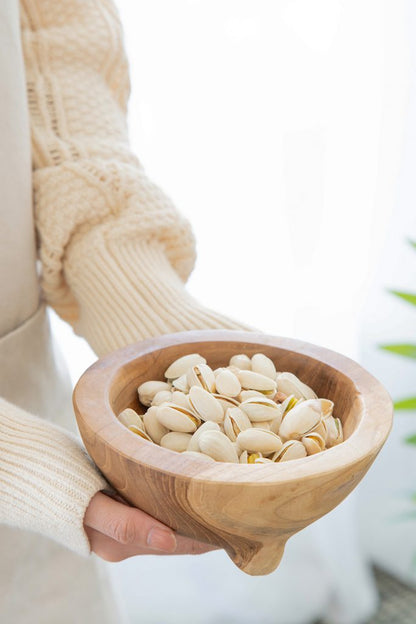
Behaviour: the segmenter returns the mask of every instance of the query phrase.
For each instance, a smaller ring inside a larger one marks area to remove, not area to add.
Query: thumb
[[[102,533],[121,544],[128,544],[171,553],[175,552],[177,546],[175,534],[171,529],[145,512],[114,500],[99,491],[91,500],[84,518],[84,525]]]

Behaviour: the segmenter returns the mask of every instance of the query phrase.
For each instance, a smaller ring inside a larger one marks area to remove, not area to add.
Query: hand
[[[218,548],[189,538],[176,535],[174,531],[151,516],[144,512],[112,498],[99,491],[91,500],[84,518],[84,527],[90,542],[92,551],[106,561],[117,562],[133,556],[147,554],[201,554]]]

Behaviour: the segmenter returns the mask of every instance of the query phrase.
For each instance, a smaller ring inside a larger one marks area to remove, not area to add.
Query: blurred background
[[[415,199],[416,131],[416,5],[410,0],[145,0],[118,0],[131,69],[132,95],[129,108],[130,142],[149,175],[192,222],[198,245],[198,262],[189,282],[189,291],[206,305],[275,335],[291,336],[334,349],[358,361],[384,383],[395,401],[416,397],[416,349],[407,348],[407,358],[380,346],[416,343],[416,306],[389,291],[416,292],[416,250],[408,241],[416,241]],[[246,624],[254,620],[263,624],[413,623],[416,604],[416,466],[416,401],[408,402],[406,410],[397,410],[391,437],[358,489],[338,508],[290,540],[281,567],[268,577],[248,577],[235,568],[223,551],[196,557],[140,557],[109,566],[117,591],[132,624]],[[54,330],[66,357],[74,383],[95,357],[86,344],[51,312]]]

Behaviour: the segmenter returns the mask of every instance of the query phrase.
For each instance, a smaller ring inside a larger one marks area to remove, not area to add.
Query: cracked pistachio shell
[[[321,403],[321,413],[323,418],[327,418],[332,415],[334,406],[334,404],[331,400],[327,399],[318,399]]]
[[[231,441],[235,442],[239,433],[244,430],[252,427],[251,423],[246,414],[241,410],[237,407],[238,408],[229,408],[226,413],[223,424],[224,431]]]
[[[279,436],[268,430],[256,428],[252,428],[241,432],[237,437],[237,443],[240,449],[255,453],[259,452],[266,455],[280,450],[282,446],[282,442]]]
[[[129,430],[145,440],[152,442],[154,442],[153,441],[146,432],[142,429],[134,425],[131,425],[127,427]]]
[[[298,399],[317,399],[316,393],[308,386],[304,383],[300,381],[298,377],[289,372],[282,372],[277,374],[276,379],[278,391],[282,392],[288,395],[294,395]]]
[[[280,426],[279,433],[283,440],[294,439],[300,440],[305,434],[310,432],[318,425],[321,420],[321,408],[320,401],[316,399],[312,399],[300,402],[288,412],[285,415]]]
[[[325,449],[325,441],[319,434],[315,432],[311,432],[302,437],[301,441],[305,447],[308,455],[312,455],[320,452]]]
[[[191,386],[189,393],[189,398],[190,404],[193,410],[198,416],[200,418],[205,421],[209,420],[220,423],[224,420],[224,413],[222,405],[219,402],[211,393],[199,386]]]
[[[190,433],[178,432],[171,431],[167,433],[161,438],[160,445],[161,446],[168,449],[179,452],[182,452],[186,450],[190,440],[192,436]]]
[[[259,457],[254,460],[254,464],[259,464],[274,463],[271,459],[263,457]]]
[[[238,354],[231,357],[229,363],[230,366],[233,366],[240,370],[251,370],[251,360],[247,355],[243,354]]]
[[[165,390],[170,390],[170,387],[168,383],[160,381],[148,381],[141,384],[137,389],[140,402],[145,406],[149,407],[155,395],[159,392]]]
[[[157,406],[163,403],[164,402],[168,402],[172,400],[172,394],[171,390],[164,390],[157,392],[157,393],[154,397],[151,403],[151,406]]]
[[[224,433],[217,431],[204,431],[199,438],[199,445],[202,452],[210,456],[217,461],[226,462],[239,463],[239,457],[233,444]]]
[[[172,387],[173,391],[177,390],[182,392],[185,393],[188,391],[189,387],[186,374],[184,374],[172,381]]]
[[[247,464],[248,462],[248,453],[247,451],[243,451],[240,455],[239,459],[239,463],[243,464]]]
[[[306,457],[307,452],[304,446],[300,441],[294,440],[289,440],[283,444],[282,448],[274,454],[270,459],[275,462],[279,462]]]
[[[324,421],[327,427],[327,432],[326,443],[328,447],[335,446],[343,441],[343,431],[342,424],[339,418],[335,418],[332,416],[327,417]]]
[[[143,417],[144,426],[147,433],[155,443],[160,444],[160,441],[165,434],[168,433],[169,429],[161,424],[158,420],[156,416],[157,406],[151,406],[146,412]]]
[[[191,411],[192,411],[191,405],[190,404],[188,395],[181,391],[177,390],[175,390],[172,394],[171,402],[177,405],[185,408]]]
[[[257,353],[251,357],[251,370],[266,376],[274,380],[276,379],[276,369],[274,364],[272,360],[268,357],[261,353]]]
[[[255,390],[259,391],[264,394],[269,394],[274,395],[276,392],[276,382],[268,377],[259,373],[254,372],[250,370],[241,370],[238,374],[239,380],[243,389],[250,390]]]
[[[247,399],[240,404],[240,409],[245,412],[252,422],[270,421],[283,416],[283,410],[280,404],[276,404],[272,399],[264,396],[255,396]]]
[[[290,395],[286,397],[286,398],[281,404],[283,412],[283,416],[284,415],[289,411],[298,403],[304,400],[305,399],[297,399],[294,395]]]
[[[225,414],[228,409],[233,407],[237,407],[239,406],[239,402],[235,399],[231,397],[229,397],[216,393],[212,393],[212,396],[214,396],[222,406],[224,413]]]
[[[129,428],[130,425],[134,425],[141,429],[144,429],[144,426],[142,418],[136,411],[130,408],[125,408],[118,416],[118,418],[122,424]]]
[[[194,432],[188,444],[187,451],[196,451],[194,452],[200,451],[199,442],[199,438],[202,433],[209,430],[220,431],[220,428],[218,424],[212,421],[207,421],[202,423],[200,427]]]
[[[240,402],[242,402],[249,398],[255,397],[258,396],[262,397],[265,395],[264,394],[256,390],[242,390],[238,396],[235,398]]]
[[[189,368],[198,364],[206,364],[206,359],[199,354],[193,353],[181,357],[174,361],[167,369],[163,375],[168,379],[175,379],[183,375],[187,372]]]
[[[210,456],[198,451],[192,451],[186,450],[182,452],[182,455],[192,457],[196,459],[200,459],[207,462],[215,462],[215,460],[211,457]]]
[[[187,377],[188,387],[191,388],[195,386],[200,387],[207,391],[211,393],[216,391],[216,387],[215,376],[212,370],[208,365],[204,364],[200,364],[194,366],[189,369],[187,373]]]
[[[215,384],[217,393],[230,397],[235,397],[240,393],[241,389],[241,385],[239,380],[237,376],[229,370],[225,369],[216,376],[215,380]]]
[[[173,431],[188,433],[193,433],[197,429],[201,422],[200,419],[187,409],[172,403],[166,403],[157,407],[157,411],[155,412],[157,420],[164,426]]]

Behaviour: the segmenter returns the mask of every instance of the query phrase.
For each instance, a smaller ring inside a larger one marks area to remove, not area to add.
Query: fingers
[[[162,551],[169,553],[175,552],[177,544],[175,534],[171,529],[141,510],[125,505],[109,497],[99,491],[91,501],[87,509],[84,520],[84,525],[99,532],[117,542],[123,545]]]

